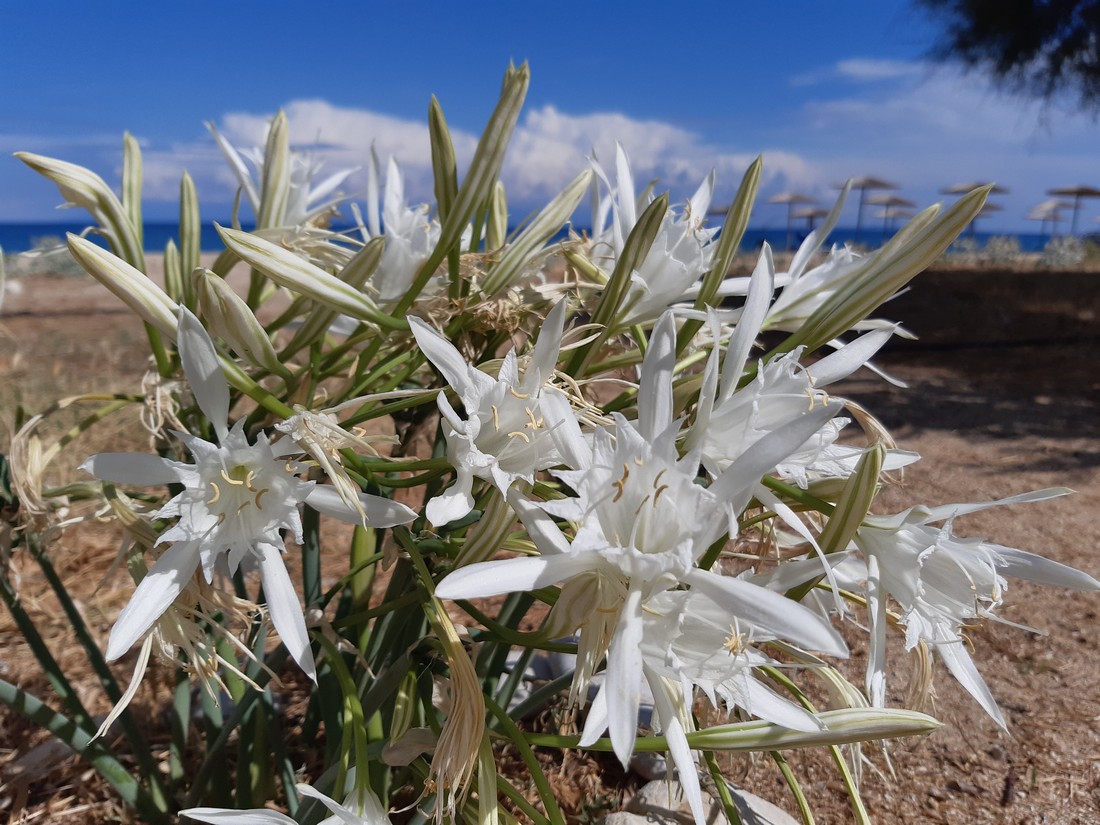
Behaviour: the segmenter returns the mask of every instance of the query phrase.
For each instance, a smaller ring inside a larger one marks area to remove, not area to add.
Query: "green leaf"
[[[259,213],[256,217],[258,228],[270,228],[281,226],[284,220],[290,192],[290,168],[289,125],[285,114],[281,109],[272,122],[268,132],[260,188],[260,200]]]
[[[381,311],[375,303],[353,286],[282,247],[250,233],[225,228],[215,224],[227,248],[252,267],[261,272],[274,282],[293,291],[306,296],[332,309],[388,329],[408,330],[407,321],[389,316]]]
[[[441,222],[446,220],[457,197],[458,188],[457,177],[457,165],[451,136],[441,106],[433,94],[429,108],[429,131],[435,195],[437,204],[437,214]]]
[[[127,131],[123,140],[122,204],[129,221],[131,229],[138,243],[143,244],[142,193],[142,160],[139,142]]]
[[[506,76],[501,97],[478,144],[465,178],[457,193],[453,206],[443,220],[439,241],[432,253],[421,265],[413,284],[394,310],[394,315],[402,316],[412,305],[432,275],[446,258],[451,249],[460,242],[462,233],[478,207],[486,201],[498,176],[528,88],[530,76],[528,67],[524,64],[517,70],[510,70]]]
[[[766,360],[803,344],[811,352],[837,337],[865,318],[938,258],[979,212],[989,192],[988,186],[973,190],[940,215],[938,206],[931,207],[917,216],[888,243],[877,252],[810,316],[800,329],[790,336],[768,355]]]
[[[510,284],[526,267],[535,251],[541,248],[569,219],[579,204],[590,184],[593,174],[591,170],[586,170],[580,174],[536,216],[526,228],[514,239],[497,262],[490,267],[483,288],[487,295],[493,295]]]
[[[508,210],[506,192],[503,184],[498,180],[493,187],[490,200],[486,234],[486,242],[488,251],[497,250],[503,247],[506,241],[508,232]]]
[[[181,179],[180,190],[180,203],[179,230],[181,261],[181,272],[188,276],[201,265],[201,222],[199,201],[193,179],[185,170]],[[184,291],[182,300],[188,307],[193,309],[195,305],[195,298],[190,281],[186,278],[183,283]]]

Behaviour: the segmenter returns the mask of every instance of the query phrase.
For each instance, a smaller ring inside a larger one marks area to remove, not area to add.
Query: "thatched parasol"
[[[896,184],[877,178],[869,176],[850,178],[850,185],[852,189],[858,189],[860,193],[860,198],[857,213],[857,221],[855,234],[857,241],[860,235],[862,224],[862,216],[866,192],[869,190],[882,189],[895,189],[899,188]],[[836,186],[836,188],[843,188],[843,184]]]
[[[955,195],[964,195],[978,188],[989,185],[989,182],[981,182],[972,181],[955,184],[947,187],[940,190],[942,194]],[[1007,194],[1010,190],[997,184],[993,184],[989,194]]]
[[[1041,221],[1040,234],[1043,235],[1047,220],[1051,222],[1050,235],[1053,239],[1057,224],[1064,220],[1060,211],[1073,205],[1054,199],[1050,199],[1034,206],[1027,215],[1027,219]]]
[[[787,205],[787,234],[786,249],[792,248],[792,229],[793,209],[795,205],[800,204],[815,203],[817,199],[807,194],[796,192],[784,192],[771,197],[767,199],[768,203]]]
[[[913,210],[905,208],[905,204],[888,204],[872,215],[883,220],[883,230],[884,238],[892,229],[894,220],[909,218],[913,216]],[[898,199],[902,201],[906,200],[902,198]],[[905,203],[910,204],[907,200]]]
[[[1086,185],[1076,185],[1074,186],[1064,187],[1048,190],[1047,194],[1059,197],[1073,197],[1073,210],[1072,214],[1070,234],[1075,235],[1078,215],[1080,207],[1081,200],[1087,198],[1100,197],[1100,189]]]
[[[810,232],[814,229],[816,220],[829,215],[829,210],[822,207],[807,207],[809,208],[797,209],[792,213],[794,218],[799,219],[805,219],[807,222],[807,228]]]

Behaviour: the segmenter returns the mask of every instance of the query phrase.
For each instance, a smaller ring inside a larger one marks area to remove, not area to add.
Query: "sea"
[[[0,246],[6,255],[47,248],[63,243],[66,233],[81,233],[88,227],[85,223],[0,223]],[[796,247],[808,232],[805,228],[796,228],[789,233],[785,227],[748,228],[741,244],[742,251],[759,249],[766,240],[777,251]],[[984,247],[992,237],[1016,237],[1021,252],[1041,252],[1052,237],[1046,233],[1015,233],[976,231],[968,230],[962,237],[973,239],[967,243]],[[837,227],[827,241],[831,244],[854,243],[871,249],[881,245],[894,233],[884,231],[881,226],[865,227],[858,231],[853,227]],[[144,244],[146,252],[163,252],[168,240],[178,238],[178,226],[174,223],[146,223],[144,227]],[[223,248],[214,226],[211,222],[203,226],[201,237],[202,251],[218,252]],[[90,234],[89,239],[103,243],[96,235]],[[335,226],[337,230],[354,228]],[[252,229],[247,225],[241,225],[244,230]]]

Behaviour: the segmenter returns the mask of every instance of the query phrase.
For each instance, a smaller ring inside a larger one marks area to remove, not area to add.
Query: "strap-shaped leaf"
[[[650,251],[668,208],[668,195],[665,193],[653,200],[639,218],[625,241],[623,250],[617,260],[610,278],[593,313],[593,323],[611,327],[625,297],[634,272],[639,269]]]
[[[439,241],[432,253],[422,264],[410,289],[394,309],[394,316],[403,317],[432,275],[445,259],[452,248],[460,242],[462,233],[477,208],[486,201],[498,176],[529,85],[530,73],[525,64],[518,69],[510,70],[506,75],[501,97],[479,142],[467,173],[457,193],[453,206],[443,220]]]
[[[446,220],[457,197],[458,186],[457,179],[457,166],[452,139],[441,106],[433,94],[429,107],[429,131],[435,195],[437,204],[437,215],[441,222]]]
[[[489,296],[504,288],[523,270],[533,254],[545,244],[569,219],[579,204],[590,184],[593,174],[591,170],[585,170],[580,174],[534,218],[531,222],[512,242],[498,261],[490,269],[485,279],[484,290]]]
[[[324,305],[363,321],[367,321],[388,329],[408,329],[407,321],[384,314],[376,304],[356,288],[278,245],[252,234],[215,225],[227,248],[256,270],[260,271],[272,281],[293,291],[306,296]]]
[[[112,250],[116,255],[140,270],[144,270],[144,257],[141,243],[134,233],[128,216],[122,204],[105,182],[98,175],[78,165],[26,152],[17,152],[16,156],[34,170],[54,182],[68,203],[86,209],[94,218]]]
[[[143,180],[142,159],[139,142],[127,131],[124,135],[123,148],[122,193],[122,204],[133,232],[139,244],[143,244],[142,193]]]
[[[201,222],[199,201],[193,180],[186,170],[182,175],[180,187],[180,213],[179,217],[180,259],[181,273],[191,273],[201,265]],[[191,284],[185,280],[183,284],[184,303],[193,308],[196,299]]]
[[[790,351],[801,344],[813,351],[850,329],[887,300],[939,257],[979,212],[991,188],[987,186],[972,191],[938,216],[938,207],[931,207],[916,217],[862,267],[850,280],[815,311],[801,328],[778,346],[770,355]]]
[[[285,114],[281,109],[272,122],[268,132],[260,188],[260,198],[259,213],[256,217],[258,228],[269,228],[281,226],[284,220],[290,192],[290,170],[289,125]]]

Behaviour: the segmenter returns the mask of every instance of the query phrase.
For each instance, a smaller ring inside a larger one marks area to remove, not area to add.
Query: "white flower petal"
[[[444,525],[462,518],[471,512],[475,503],[472,492],[473,475],[459,466],[456,479],[452,485],[428,501],[425,510],[425,514],[429,522],[436,527]]]
[[[861,367],[892,337],[896,330],[896,326],[885,327],[863,335],[812,365],[809,371],[813,379],[813,386],[818,387],[827,385],[846,377]]]
[[[267,809],[259,809],[237,810],[221,808],[203,807],[198,807],[179,811],[180,816],[186,817],[213,825],[298,825],[295,821],[284,814]]]
[[[467,362],[454,346],[429,325],[415,316],[409,316],[407,320],[418,344],[425,356],[440,372],[448,384],[462,397],[474,387]]]
[[[543,554],[552,554],[569,555],[570,546],[564,535],[550,516],[541,508],[525,499],[514,489],[509,491],[508,502],[519,516],[530,537]]]
[[[655,327],[643,361],[638,392],[638,431],[646,440],[653,441],[670,426],[673,419],[673,389],[672,380],[676,356],[676,336],[673,312],[667,311],[661,315]]]
[[[623,607],[615,633],[608,650],[605,690],[608,694],[608,727],[614,751],[625,769],[628,765],[637,735],[638,717],[641,696],[642,660],[641,646],[643,631],[642,606],[642,594],[640,590],[631,590]]]
[[[846,644],[831,626],[817,615],[799,603],[759,586],[736,578],[694,568],[686,577],[686,581],[717,603],[727,606],[731,613],[798,645],[843,658],[848,656]]]
[[[188,466],[156,456],[140,453],[102,453],[89,457],[79,468],[104,481],[141,486],[163,485],[183,481],[184,477],[190,477],[194,473]]]
[[[317,682],[316,669],[302,610],[295,590],[281,555],[275,546],[262,547],[261,574],[268,610],[275,630],[291,656],[311,680]]]
[[[539,331],[538,338],[532,353],[528,369],[534,369],[537,373],[541,382],[545,382],[551,378],[555,370],[563,333],[565,317],[568,301],[563,299],[557,303],[546,317]]]
[[[760,257],[750,279],[746,301],[741,317],[730,340],[723,364],[721,388],[719,398],[723,400],[728,399],[736,389],[742,375],[749,354],[766,316],[774,290],[775,272],[770,246],[764,243]]]
[[[743,503],[735,500],[759,480],[762,476],[796,451],[834,415],[841,410],[841,404],[826,404],[807,413],[760,438],[719,475],[709,489],[719,500],[736,502],[738,510]]]
[[[182,304],[179,308],[178,341],[179,353],[184,370],[199,406],[215,428],[220,442],[226,436],[230,398],[228,385],[212,340],[195,315]]]
[[[106,656],[107,661],[113,661],[123,655],[154,624],[173,602],[193,575],[198,565],[200,546],[198,542],[179,542],[164,552],[139,584],[126,607],[122,610],[110,634]]]
[[[436,588],[436,596],[445,599],[466,599],[487,597],[514,592],[525,592],[555,583],[595,568],[600,560],[593,554],[579,553],[574,555],[548,556],[506,559],[477,563],[455,570],[444,578]]]
[[[1032,553],[998,545],[987,545],[998,557],[995,566],[1000,573],[1038,583],[1085,591],[1100,590],[1100,581],[1081,571]]]
[[[359,492],[358,499],[366,515],[366,526],[382,528],[408,523],[415,519],[418,514],[405,505],[387,498]],[[334,486],[326,484],[318,484],[311,489],[305,500],[306,504],[321,513],[350,524],[357,524],[361,522],[359,513],[345,504]]]
[[[937,628],[938,643],[933,646],[952,674],[967,691],[976,699],[981,706],[1000,727],[1007,730],[1007,725],[990,690],[974,664],[963,640],[957,637],[952,638],[948,633]]]
[[[300,795],[318,800],[340,820],[348,825],[388,825],[389,819],[378,798],[368,789],[363,789],[362,795],[355,791],[350,792],[342,805],[306,783],[299,783],[296,787]],[[354,804],[361,812],[357,812],[348,806]]]

